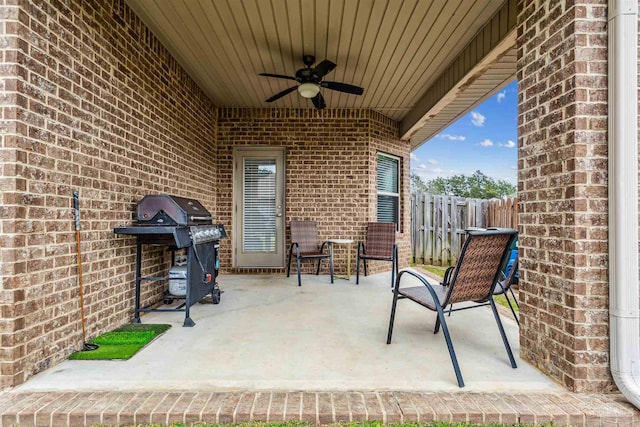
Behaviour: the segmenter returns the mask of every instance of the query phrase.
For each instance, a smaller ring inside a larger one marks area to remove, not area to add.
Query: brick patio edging
[[[150,423],[169,424],[173,422],[195,423],[201,421],[213,423],[235,423],[253,421],[269,422],[298,420],[323,425],[340,422],[380,420],[386,423],[444,421],[480,423],[553,423],[557,425],[596,426],[629,426],[640,425],[640,412],[618,394],[529,393],[523,394],[456,392],[452,393],[432,392],[362,391],[345,392],[251,391],[217,392],[116,392],[28,392],[6,391],[0,394],[0,422],[2,427],[54,426],[131,425]]]

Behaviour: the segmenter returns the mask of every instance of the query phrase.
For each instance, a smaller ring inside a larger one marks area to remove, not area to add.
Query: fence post
[[[423,250],[423,257],[425,264],[429,263],[430,264],[433,262],[432,257],[432,253],[429,248],[432,244],[432,218],[431,213],[432,195],[424,194],[423,214],[424,224],[423,239],[424,243]]]
[[[420,196],[416,193],[412,193],[410,196],[410,219],[411,217],[410,226],[410,231],[412,238],[411,237],[410,248],[411,252],[410,254],[410,258],[413,262],[418,263],[418,261],[415,256],[418,243],[417,239],[413,238],[416,234],[416,228],[419,227],[420,222],[418,217],[416,213],[416,199]]]
[[[458,236],[458,197],[451,197],[450,220],[450,238],[448,264],[454,264],[457,258]]]

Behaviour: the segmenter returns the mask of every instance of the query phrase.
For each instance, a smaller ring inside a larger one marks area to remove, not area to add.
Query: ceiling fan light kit
[[[322,109],[326,107],[324,98],[320,92],[321,87],[327,89],[350,94],[359,95],[363,95],[364,89],[354,85],[338,82],[322,81],[323,77],[333,70],[337,64],[325,59],[312,68],[315,61],[315,57],[311,55],[303,55],[303,61],[306,67],[296,71],[295,76],[267,73],[260,73],[261,76],[298,81],[298,86],[290,87],[274,95],[266,100],[266,102],[273,102],[294,91],[297,89],[300,96],[311,100],[316,109]]]
[[[302,97],[310,99],[310,98],[314,98],[320,92],[320,88],[318,85],[311,83],[303,83],[297,87],[298,91],[298,92]]]

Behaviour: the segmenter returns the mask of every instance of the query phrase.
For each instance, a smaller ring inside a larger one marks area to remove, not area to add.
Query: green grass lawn
[[[437,275],[442,278],[443,277],[444,277],[445,272],[448,267],[440,266],[420,265],[418,266],[428,271]]]

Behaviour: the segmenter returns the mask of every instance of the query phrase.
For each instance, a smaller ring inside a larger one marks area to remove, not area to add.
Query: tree
[[[413,172],[411,172],[410,175],[410,182],[411,192],[424,193],[429,193],[427,185],[422,179],[421,177]]]
[[[438,177],[425,183],[418,177],[417,178],[422,184],[425,192],[433,194],[442,194],[470,198],[475,198],[488,199],[515,196],[517,191],[515,186],[504,180],[494,180],[483,173],[478,169],[473,175],[469,176],[461,174],[452,176],[447,178]],[[412,186],[414,183],[414,179],[412,175]]]

